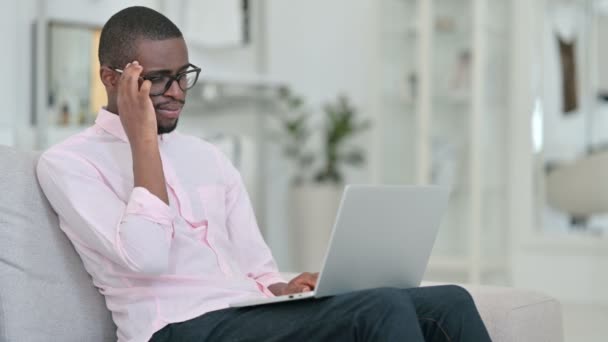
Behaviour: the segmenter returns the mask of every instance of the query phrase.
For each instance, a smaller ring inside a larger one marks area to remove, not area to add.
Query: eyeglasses
[[[193,87],[197,81],[201,70],[202,69],[191,64],[188,65],[188,70],[179,73],[174,76],[168,75],[160,75],[140,76],[139,79],[151,81],[150,96],[158,96],[162,95],[170,88],[174,81],[176,81],[180,89],[185,92]],[[111,69],[121,74],[123,73],[123,69],[113,68]]]

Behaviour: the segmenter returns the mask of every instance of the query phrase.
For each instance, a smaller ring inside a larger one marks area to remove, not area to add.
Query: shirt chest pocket
[[[209,226],[221,229],[221,230],[225,229],[226,217],[226,186],[214,184],[215,185],[207,185],[199,187],[198,191],[203,209],[204,214],[208,222]]]

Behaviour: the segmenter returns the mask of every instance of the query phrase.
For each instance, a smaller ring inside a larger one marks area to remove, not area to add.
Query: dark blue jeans
[[[168,325],[152,336],[152,342],[249,341],[263,342],[282,341],[455,341],[471,341],[478,342],[491,341],[488,333],[480,317],[472,298],[467,291],[460,287],[451,285],[408,289],[383,288],[356,292],[322,299],[313,299],[236,309],[232,308],[211,312],[187,321]]]

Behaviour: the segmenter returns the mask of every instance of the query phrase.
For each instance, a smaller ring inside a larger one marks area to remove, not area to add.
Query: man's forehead
[[[189,64],[187,45],[182,37],[159,40],[141,39],[136,42],[136,57],[139,63],[143,66],[145,71],[163,70],[174,71],[178,71]]]

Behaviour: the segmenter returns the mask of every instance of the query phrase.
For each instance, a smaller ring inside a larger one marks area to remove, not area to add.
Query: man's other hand
[[[311,291],[316,288],[317,281],[319,273],[312,273],[304,272],[291,280],[288,284],[283,283],[275,284],[269,286],[269,290],[278,296]]]

